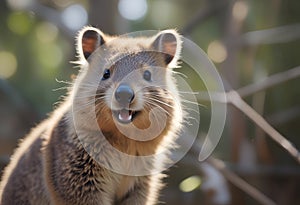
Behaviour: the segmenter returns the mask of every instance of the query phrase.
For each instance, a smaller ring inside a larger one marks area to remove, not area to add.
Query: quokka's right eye
[[[111,74],[109,69],[105,69],[102,79],[102,80],[106,80],[106,79],[110,78],[110,76]]]
[[[143,75],[143,78],[147,81],[151,81],[151,72],[148,70],[146,70]]]

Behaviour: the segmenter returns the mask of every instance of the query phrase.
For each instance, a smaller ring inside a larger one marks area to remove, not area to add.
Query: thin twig
[[[237,90],[237,91],[241,97],[245,97],[255,93],[259,91],[264,90],[271,87],[276,85],[287,81],[293,79],[298,78],[300,75],[300,66],[297,66],[297,67],[290,69],[286,71],[275,74],[268,77],[262,81],[243,87]]]
[[[228,102],[229,102],[239,109],[246,115],[262,129],[275,141],[286,150],[289,154],[295,158],[298,163],[300,163],[300,154],[299,152],[293,144],[282,135],[275,129],[260,115],[242,99],[239,94],[235,91],[231,91],[226,94]]]
[[[287,25],[279,27],[269,29],[254,31],[249,32],[242,35],[240,40],[242,45],[255,45],[268,44],[281,43],[285,43],[296,40],[300,38],[300,24],[295,24],[291,25]]]
[[[289,108],[267,116],[264,118],[274,126],[280,125],[296,119],[296,118],[300,116],[300,105],[295,105],[297,106],[291,107]]]
[[[181,30],[182,35],[186,35],[192,32],[192,30],[196,28],[196,26],[201,24],[201,22],[203,22],[209,18],[213,16],[223,8],[225,7],[227,3],[226,3],[222,2],[224,3],[215,4],[209,7],[204,8],[199,11]]]
[[[269,197],[264,194],[259,190],[252,185],[247,182],[228,168],[226,167],[224,162],[222,160],[214,158],[215,157],[210,157],[204,161],[206,161],[206,162],[223,174],[223,175],[227,180],[253,198],[254,199],[261,203],[265,205],[275,205],[275,204]],[[200,143],[196,141],[197,142],[194,142],[190,150],[190,153],[196,157],[197,157],[198,153],[201,148],[201,147]],[[193,137],[186,133],[185,136],[185,140],[190,141],[188,140],[192,140]]]
[[[262,81],[257,82],[238,89],[236,91],[241,97],[245,97],[253,94],[260,91],[265,90],[269,88],[285,82],[290,80],[298,78],[300,75],[300,66],[297,66],[297,67],[269,76]],[[228,102],[226,100],[225,102],[224,94],[220,92],[214,92],[201,91],[197,91],[198,94],[197,97],[198,100],[210,100],[219,102],[224,103]],[[226,83],[226,88],[232,90],[231,86]]]
[[[222,97],[225,94],[216,92],[210,94],[210,96],[204,93],[206,92],[201,93],[198,97],[198,99],[201,98],[202,100],[206,100],[210,99],[217,102],[224,103],[230,103],[236,107],[240,110],[247,116],[258,126],[265,132],[275,141],[281,146],[294,158],[295,158],[298,163],[300,163],[300,154],[296,147],[288,140],[282,135],[274,128],[260,115],[251,107],[243,100],[237,92],[232,90],[226,93],[226,98]]]
[[[51,8],[44,5],[38,1],[32,1],[30,5],[27,8],[23,8],[31,11],[32,11],[38,16],[41,18],[53,23],[66,35],[67,38],[68,36],[67,40],[73,40],[74,36],[76,33],[77,32],[70,29],[67,26],[66,27],[62,21],[61,14],[60,12],[56,10]]]
[[[224,98],[224,93],[218,92],[209,92],[211,93],[203,92],[198,92],[199,94],[197,97],[198,100],[210,100],[222,103],[230,103],[239,109],[246,115],[271,137],[275,141],[286,150],[289,154],[295,158],[298,163],[300,163],[300,154],[296,147],[288,140],[275,129],[260,115],[241,98],[241,96],[246,96],[254,93],[268,88],[276,85],[283,82],[296,78],[300,76],[300,66],[294,68],[287,71],[275,74],[258,83],[252,84],[243,88],[241,88],[236,91],[233,90],[226,93],[226,98]],[[231,88],[227,81],[227,87]]]
[[[276,203],[269,198],[256,188],[241,178],[236,174],[228,169],[223,161],[220,160],[215,158],[209,157],[206,161],[211,165],[222,173],[226,178],[229,181],[234,185],[245,192],[246,193],[262,204],[267,205],[275,205]]]

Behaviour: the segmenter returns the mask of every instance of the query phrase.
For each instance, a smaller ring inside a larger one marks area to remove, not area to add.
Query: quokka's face
[[[105,130],[108,127],[114,127],[113,124],[117,123],[123,126],[133,123],[137,127],[142,129],[149,127],[151,114],[154,120],[160,121],[160,115],[154,113],[164,113],[169,119],[174,111],[174,98],[172,94],[169,90],[168,83],[171,79],[171,68],[169,68],[169,63],[176,61],[175,56],[178,55],[179,49],[178,43],[179,39],[178,35],[175,31],[163,32],[151,38],[127,38],[109,37],[94,29],[88,30],[81,32],[82,43],[81,41],[82,50],[82,54],[89,64],[89,69],[93,70],[88,75],[98,75],[98,85],[95,97],[95,109],[96,115],[100,128]],[[157,112],[150,112],[155,108]]]
[[[137,126],[141,128],[148,127],[150,122],[149,117],[150,111],[156,108],[161,112],[167,115],[172,115],[173,109],[173,99],[172,94],[168,90],[166,75],[170,75],[160,53],[151,51],[141,51],[141,52],[130,54],[120,59],[110,67],[103,70],[103,74],[98,87],[96,98],[96,111],[98,119],[105,118],[105,120],[114,120],[115,123],[127,124],[132,122]],[[109,110],[110,116],[103,116],[103,110]]]

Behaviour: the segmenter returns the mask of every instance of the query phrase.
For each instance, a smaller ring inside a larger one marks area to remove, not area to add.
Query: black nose
[[[130,86],[126,84],[120,84],[118,88],[116,89],[115,93],[115,97],[118,102],[123,105],[127,105],[132,102],[132,101],[134,98],[134,92]]]

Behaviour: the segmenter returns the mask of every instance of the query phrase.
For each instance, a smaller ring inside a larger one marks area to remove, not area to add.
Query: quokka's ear
[[[87,60],[87,59],[97,48],[105,43],[105,36],[99,29],[92,27],[84,27],[79,33],[77,40],[77,51],[81,60]]]
[[[179,57],[181,52],[182,46],[181,36],[174,30],[166,30],[159,32],[154,38],[154,42],[153,40],[152,46],[155,50],[160,52],[164,54],[164,58],[166,65],[176,66]]]

